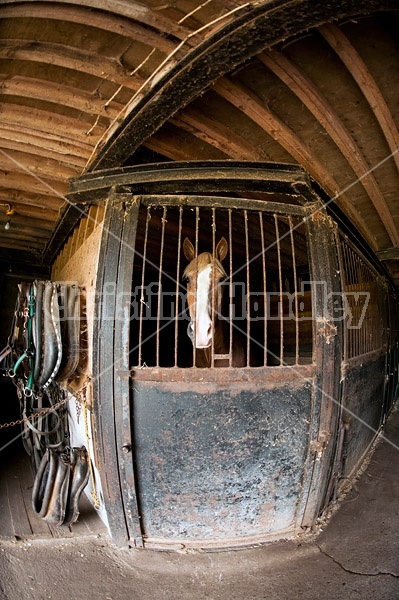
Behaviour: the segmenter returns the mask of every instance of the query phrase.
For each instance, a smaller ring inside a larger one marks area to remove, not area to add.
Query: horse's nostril
[[[189,337],[192,342],[194,338],[194,327],[192,322],[191,321],[188,325],[187,330],[188,337]]]
[[[211,323],[208,328],[207,333],[208,337],[211,337],[213,332],[213,327],[212,323]]]

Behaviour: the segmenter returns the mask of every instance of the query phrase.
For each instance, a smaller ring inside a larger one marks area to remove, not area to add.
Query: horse
[[[246,357],[242,341],[233,336],[232,353],[231,359],[225,356],[230,354],[230,327],[228,321],[221,318],[222,296],[222,287],[221,283],[227,276],[222,263],[228,252],[228,242],[223,236],[216,246],[214,254],[208,252],[204,252],[196,256],[194,246],[186,236],[183,243],[183,252],[189,263],[184,270],[183,277],[187,282],[187,299],[190,321],[188,328],[188,334],[193,344],[195,351],[195,367],[226,367],[230,366],[237,367],[246,366]],[[218,355],[225,355],[219,358]]]

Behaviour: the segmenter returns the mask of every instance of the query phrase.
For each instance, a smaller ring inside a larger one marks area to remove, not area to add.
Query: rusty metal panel
[[[225,383],[200,383],[182,391],[180,382],[170,382],[166,385],[142,380],[133,382],[133,416],[138,492],[144,536],[144,540],[163,539],[166,543],[175,540],[186,542],[202,539],[213,544],[227,539],[242,540],[250,536],[262,536],[266,539],[275,532],[294,531],[297,521],[297,508],[301,500],[303,482],[307,461],[312,412],[312,380],[300,377],[289,385],[282,383],[266,390],[260,385],[237,383],[232,387]]]
[[[352,364],[345,366],[344,373],[343,396],[343,413],[342,417],[345,429],[342,452],[342,477],[349,477],[359,465],[361,460],[375,438],[380,428],[382,418],[385,377],[385,354],[381,352],[377,356],[373,354],[361,361],[352,361]]]

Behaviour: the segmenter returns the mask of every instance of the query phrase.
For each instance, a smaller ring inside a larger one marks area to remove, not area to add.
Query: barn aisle
[[[14,600],[31,597],[56,600],[98,598],[109,600],[124,600],[128,598],[144,600],[163,599],[259,600],[265,598],[276,600],[306,599],[317,600],[324,598],[331,600],[369,598],[375,600],[394,600],[399,598],[399,539],[397,534],[399,518],[399,413],[397,409],[392,415],[367,468],[319,536],[308,540],[296,540],[229,552],[159,552],[116,548],[106,535],[86,536],[84,527],[72,537],[53,538],[49,533],[22,539],[6,537],[4,528],[0,545],[0,597]],[[18,499],[18,485],[26,495],[27,480],[20,481],[15,473],[13,501]],[[2,514],[6,497],[1,494]]]

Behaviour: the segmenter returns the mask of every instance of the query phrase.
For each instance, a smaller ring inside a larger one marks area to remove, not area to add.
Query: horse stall
[[[95,460],[101,479],[101,495],[111,536],[117,543],[149,548],[227,548],[291,537],[313,526],[361,465],[391,407],[397,391],[397,321],[392,286],[376,259],[340,216],[330,211],[331,203],[298,166],[227,161],[152,164],[90,173],[72,181],[71,202],[106,205],[99,250],[93,309],[91,401]],[[208,318],[208,343],[198,344],[201,284],[205,279],[212,282],[204,295]],[[200,279],[200,257],[206,256],[208,275]],[[198,315],[193,315],[190,294],[193,299]]]

